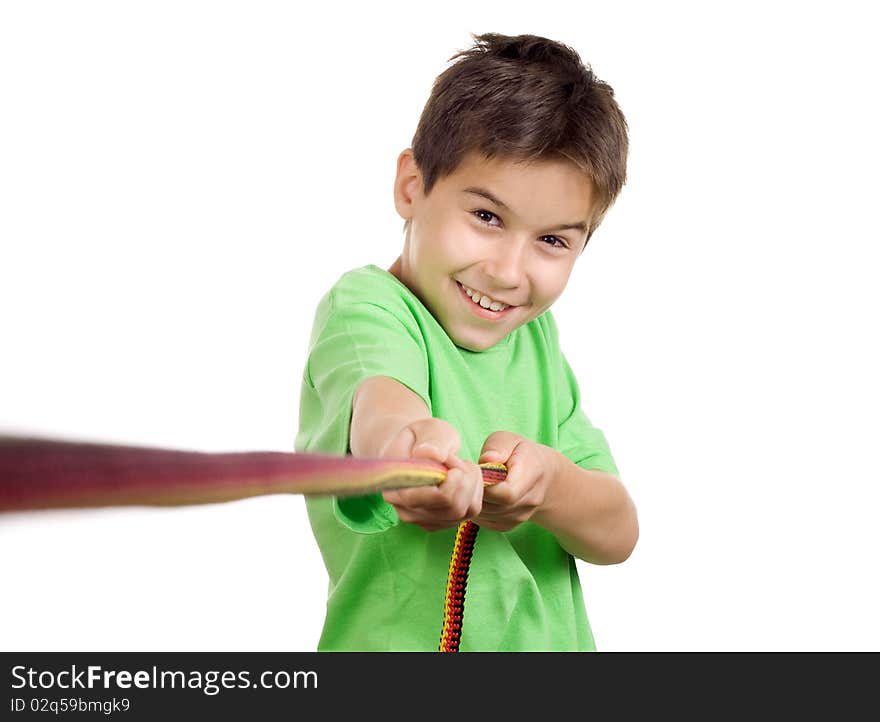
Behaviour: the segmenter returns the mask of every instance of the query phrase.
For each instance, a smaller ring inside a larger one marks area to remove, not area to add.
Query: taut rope
[[[308,453],[263,452],[212,453],[37,438],[2,436],[0,440],[0,512],[115,506],[170,506],[212,503],[280,493],[311,495],[361,495],[388,489],[439,484],[445,479],[447,467],[427,459],[376,459]],[[439,651],[459,651],[468,571],[479,527],[473,521],[462,522],[458,527],[449,568]],[[506,479],[506,467],[501,464],[480,464],[485,484],[493,484]]]

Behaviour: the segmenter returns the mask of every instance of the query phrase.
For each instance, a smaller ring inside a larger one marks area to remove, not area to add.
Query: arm
[[[384,376],[374,376],[364,380],[357,388],[353,396],[350,435],[350,448],[353,456],[370,457],[392,457],[407,458],[409,449],[399,448],[388,448],[391,441],[397,437],[403,429],[413,422],[432,417],[425,403],[415,392],[399,382]]]
[[[551,460],[552,474],[548,482],[543,504],[533,515],[532,520],[552,532],[567,551],[580,559],[597,564],[616,564],[624,561],[630,556],[637,542],[639,531],[636,508],[621,480],[608,472],[583,469],[554,449],[545,447]]]
[[[488,436],[479,461],[497,461],[508,465],[506,481],[485,489],[482,513],[476,522],[498,531],[506,531],[529,519],[554,534],[563,548],[575,557],[596,564],[616,564],[627,559],[635,546],[638,536],[638,524],[635,506],[621,481],[614,475],[603,471],[582,469],[557,450],[511,432],[500,431]]]
[[[350,437],[350,448],[353,455],[393,458],[428,458],[446,465],[448,469],[445,480],[440,485],[384,491],[383,498],[395,507],[401,520],[416,524],[429,531],[457,526],[460,522],[479,514],[482,502],[482,472],[476,464],[459,459],[460,438],[456,430],[445,421],[432,417],[424,401],[408,387],[388,377],[376,376],[365,380],[358,385],[353,398]]]

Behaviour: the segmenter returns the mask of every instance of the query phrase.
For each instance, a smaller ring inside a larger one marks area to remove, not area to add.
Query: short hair
[[[628,147],[628,126],[609,85],[597,78],[570,46],[536,35],[507,36],[495,33],[471,35],[476,43],[469,49],[455,53],[449,60],[459,59],[436,78],[412,140],[413,155],[423,177],[423,187],[426,197],[438,180],[454,172],[466,156],[474,151],[490,159],[495,157],[520,162],[569,159],[589,177],[596,196],[587,236],[587,241],[619,194],[625,182]]]

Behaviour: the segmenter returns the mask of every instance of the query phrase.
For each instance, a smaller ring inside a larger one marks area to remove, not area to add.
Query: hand
[[[385,500],[394,506],[401,520],[415,524],[429,532],[457,526],[461,521],[474,517],[479,514],[482,504],[483,485],[481,470],[476,464],[459,459],[456,455],[460,447],[459,433],[449,424],[441,419],[428,418],[409,423],[380,450],[383,457],[407,458],[427,458],[443,464],[448,468],[445,480],[437,486],[415,487],[382,492]]]
[[[479,463],[489,462],[506,464],[507,478],[502,482],[486,487],[483,493],[482,511],[474,521],[481,526],[498,531],[507,531],[530,519],[543,505],[549,485],[556,474],[557,464],[553,450],[515,433],[504,431],[496,431],[487,438],[483,445]]]

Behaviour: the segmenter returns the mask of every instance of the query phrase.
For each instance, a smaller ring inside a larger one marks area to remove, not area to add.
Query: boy
[[[404,249],[387,271],[372,265],[345,273],[319,303],[303,378],[297,451],[394,458],[427,457],[449,469],[442,484],[352,498],[309,498],[306,508],[330,578],[326,618],[318,650],[429,651],[438,649],[451,556],[459,523],[471,519],[480,529],[469,569],[460,651],[585,651],[595,649],[574,557],[598,564],[622,563],[630,554],[638,536],[637,516],[603,435],[582,413],[577,382],[559,347],[556,325],[549,309],[565,287],[573,265],[625,182],[627,127],[609,86],[594,77],[572,49],[541,37],[485,34],[436,80],[410,148],[399,155],[393,197],[404,222]],[[484,489],[479,462],[505,463],[508,478]]]

